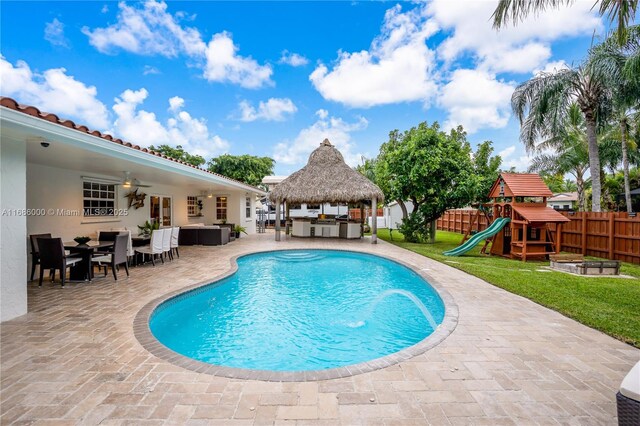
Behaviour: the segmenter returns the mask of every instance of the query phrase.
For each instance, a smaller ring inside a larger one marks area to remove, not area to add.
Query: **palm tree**
[[[601,195],[600,162],[597,135],[598,126],[606,120],[611,102],[611,94],[605,77],[598,68],[583,65],[576,68],[558,70],[550,73],[539,73],[533,78],[519,85],[512,94],[512,108],[521,123],[521,133],[520,138],[528,152],[534,151],[539,140],[562,137],[565,131],[564,126],[569,115],[579,110],[584,120],[589,158],[589,166],[592,182],[592,211],[599,212],[601,208]]]
[[[562,6],[567,6],[575,2],[575,0],[500,0],[492,16],[493,20],[493,24],[495,28],[501,28],[511,20],[514,24],[526,18],[531,13],[537,14],[549,8],[558,8]],[[627,39],[627,31],[628,25],[634,21],[635,16],[638,4],[638,0],[596,0],[594,7],[599,3],[599,12],[601,16],[608,15],[609,21],[613,22],[617,21],[616,41],[620,44],[624,44]]]
[[[551,153],[541,153],[533,158],[529,167],[529,172],[537,172],[562,175],[569,174],[575,178],[578,197],[578,207],[580,211],[586,211],[585,194],[586,181],[585,177],[590,161],[586,131],[579,107],[575,103],[570,106],[564,126],[559,134],[543,142],[537,146],[538,151],[555,151]]]
[[[621,156],[624,179],[625,199],[628,213],[632,212],[629,176],[629,164],[628,155],[630,140],[629,136],[632,129],[637,128],[640,118],[639,108],[640,104],[640,79],[637,73],[632,72],[640,52],[640,26],[634,26],[629,28],[627,41],[622,45],[618,44],[617,40],[611,37],[591,49],[589,55],[589,66],[597,70],[597,72],[607,77],[608,84],[611,89],[613,105],[612,116],[618,126],[617,136],[621,146]]]

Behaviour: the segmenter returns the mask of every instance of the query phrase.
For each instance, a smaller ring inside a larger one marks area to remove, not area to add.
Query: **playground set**
[[[490,254],[513,258],[519,258],[525,261],[529,258],[545,257],[560,252],[560,241],[555,241],[549,227],[551,223],[556,224],[556,235],[560,235],[561,224],[570,220],[547,205],[547,198],[553,194],[538,174],[501,173],[493,185],[488,196],[494,202],[479,205],[465,233],[460,246],[443,253],[448,256],[459,256],[469,251],[483,240],[486,241],[480,253],[486,253],[487,247],[491,243]],[[472,235],[472,230],[482,214],[487,217],[488,228]]]

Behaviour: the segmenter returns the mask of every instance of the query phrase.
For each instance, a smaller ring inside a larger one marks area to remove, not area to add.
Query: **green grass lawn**
[[[595,278],[581,277],[559,272],[542,272],[536,271],[548,265],[549,261],[533,261],[523,262],[495,256],[480,255],[481,244],[464,255],[457,257],[449,257],[441,255],[444,251],[457,247],[461,242],[462,234],[438,230],[435,244],[419,244],[405,242],[403,236],[397,231],[392,232],[393,241],[387,229],[380,229],[378,233],[379,238],[409,250],[444,263],[480,278],[494,285],[550,308],[593,328],[597,329],[633,346],[640,347],[640,266],[627,263],[622,263],[621,274],[635,277],[633,279],[613,278]]]

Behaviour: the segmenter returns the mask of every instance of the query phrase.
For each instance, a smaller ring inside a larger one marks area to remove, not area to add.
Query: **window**
[[[197,204],[197,197],[195,196],[188,196],[187,199],[187,212],[188,216],[192,217],[193,216],[197,216],[198,211]]]
[[[217,220],[227,220],[227,197],[217,197],[216,202],[216,216]]]
[[[106,216],[115,216],[116,198],[115,184],[107,183],[103,183],[92,181],[83,181],[83,214],[85,217]]]
[[[247,219],[251,218],[251,199],[248,195],[245,200],[246,212],[246,217]]]
[[[307,204],[307,209],[310,210],[318,210],[320,209],[320,205],[318,204]]]
[[[172,204],[172,200],[171,197],[155,196],[150,196],[150,221],[153,223],[158,222],[162,226],[172,226],[172,212],[171,208]]]

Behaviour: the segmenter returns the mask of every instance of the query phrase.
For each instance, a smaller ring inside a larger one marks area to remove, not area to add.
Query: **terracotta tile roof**
[[[78,125],[70,120],[61,119],[56,115],[52,113],[41,112],[39,109],[33,106],[20,104],[12,98],[6,97],[0,97],[0,106],[10,109],[47,121],[85,133],[105,140],[114,143],[159,157],[172,162],[187,166],[211,175],[217,176],[225,180],[236,183],[263,193],[263,190],[252,186],[245,183],[211,171],[198,167],[186,162],[169,157],[163,154],[131,143],[96,130],[92,130],[83,125]]]
[[[500,178],[504,179],[505,187],[505,195],[518,197],[522,196],[531,197],[550,197],[554,194],[551,191],[538,174],[532,173],[501,173],[500,176],[493,185],[490,193],[490,197],[498,197]]]
[[[539,206],[520,206],[514,205],[513,210],[522,216],[522,217],[529,222],[568,222],[571,220],[553,209],[543,205]]]

